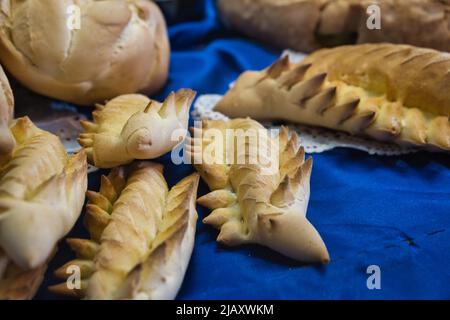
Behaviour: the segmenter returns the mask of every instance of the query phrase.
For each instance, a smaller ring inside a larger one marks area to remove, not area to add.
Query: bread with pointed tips
[[[15,146],[9,159],[0,166],[0,247],[9,259],[22,269],[27,270],[40,267],[46,262],[53,251],[58,241],[70,231],[80,214],[84,201],[87,184],[87,167],[86,154],[82,152],[70,157],[58,137],[50,133],[37,128],[28,118],[24,117],[16,120],[10,129],[15,141]]]
[[[221,230],[216,240],[229,246],[251,243],[264,245],[286,256],[302,262],[311,263],[328,263],[329,254],[323,241],[316,229],[306,218],[306,214],[310,193],[310,179],[312,167],[312,157],[305,161],[303,148],[298,146],[296,132],[290,135],[284,126],[278,137],[273,137],[257,122],[248,118],[225,121],[204,121],[201,129],[194,130],[194,136],[190,142],[187,152],[201,176],[212,191],[198,199],[198,203],[213,211],[202,221]]]
[[[187,130],[190,106],[196,93],[188,89],[181,89],[175,93],[171,93],[163,103],[152,100],[143,95],[135,94],[120,96],[110,101],[105,105],[97,105],[97,110],[93,112],[93,122],[82,120],[81,124],[86,131],[79,136],[78,142],[86,150],[90,163],[100,168],[110,168],[129,163],[135,159],[142,160],[154,159],[170,151],[179,143],[184,140]]]
[[[115,167],[108,176],[103,176],[99,192],[88,191],[89,200],[85,223],[90,234],[91,239],[68,239],[69,246],[77,253],[77,258],[67,263],[55,272],[56,276],[63,279],[69,279],[68,267],[78,267],[81,274],[81,282],[79,288],[69,288],[66,282],[50,287],[52,292],[87,299],[174,299],[182,283],[193,248],[197,216],[195,202],[199,176],[194,174],[182,180],[169,191],[162,173],[162,165],[144,161],[134,163],[127,167]]]
[[[282,120],[344,131],[351,134],[366,136],[383,141],[440,151],[450,151],[450,54],[406,45],[382,44],[368,44],[364,45],[345,46],[317,51],[298,64],[290,63],[287,57],[282,58],[265,70],[258,72],[245,72],[238,79],[235,84],[214,109],[230,117],[239,117],[248,116],[258,120]]]
[[[165,21],[158,7],[154,2],[145,0],[111,0],[101,1],[91,0],[81,1],[57,0],[0,0],[0,59],[4,67],[25,86],[34,91],[43,95],[81,105],[92,105],[120,95],[138,92],[152,94],[161,88],[167,81],[170,50]]]

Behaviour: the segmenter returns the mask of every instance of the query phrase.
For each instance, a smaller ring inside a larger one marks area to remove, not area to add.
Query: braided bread
[[[68,243],[77,254],[77,259],[70,261],[55,272],[56,276],[65,279],[71,275],[66,273],[70,266],[78,266],[81,271],[81,284],[79,288],[70,289],[65,282],[49,288],[52,292],[88,299],[174,299],[180,287],[190,258],[193,247],[197,216],[195,208],[195,200],[199,177],[195,174],[183,179],[169,191],[162,173],[162,165],[149,162],[136,162],[128,167],[115,167],[107,177],[103,176],[99,193],[90,191],[87,195],[89,199],[85,223],[92,239],[68,239]]]
[[[380,44],[367,44],[319,50],[298,64],[291,64],[286,56],[276,62],[269,68],[260,72],[246,72],[241,75],[234,86],[214,109],[231,117],[249,116],[255,119],[283,120],[340,130],[353,134],[369,136],[375,139],[426,148],[432,150],[450,150],[450,54],[404,45]]]
[[[198,199],[198,203],[214,211],[202,221],[221,230],[216,241],[232,246],[248,243],[256,243],[266,246],[291,258],[305,262],[319,262],[326,263],[330,260],[327,250],[318,232],[306,218],[306,213],[310,192],[310,178],[312,166],[312,159],[304,160],[304,150],[298,146],[297,136],[294,132],[289,139],[288,130],[284,127],[278,138],[272,138],[259,123],[250,119],[236,119],[229,121],[205,121],[201,130],[194,130],[194,136],[191,140],[186,153],[194,160],[194,165],[212,192]],[[253,145],[244,137],[257,134],[258,145]],[[235,161],[222,161],[222,155],[231,155]],[[219,133],[219,140],[209,134],[214,132]],[[208,150],[214,150],[211,160]],[[250,160],[257,155],[258,161]]]

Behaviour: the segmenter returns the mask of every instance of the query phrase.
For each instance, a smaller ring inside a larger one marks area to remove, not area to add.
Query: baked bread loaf
[[[14,147],[14,140],[9,129],[9,126],[13,118],[14,114],[14,99],[12,91],[8,80],[1,66],[0,67],[0,131],[0,158],[10,153]]]
[[[79,137],[78,142],[86,150],[90,163],[100,168],[110,168],[129,163],[135,159],[143,160],[156,158],[168,152],[184,139],[187,132],[190,106],[196,93],[188,89],[182,89],[175,93],[171,93],[163,103],[152,100],[142,95],[134,94],[120,96],[110,101],[105,105],[97,105],[97,110],[93,112],[94,122],[80,121],[85,130]]]
[[[357,43],[378,42],[405,43],[422,47],[428,47],[443,51],[450,51],[450,0],[379,0],[375,2],[371,0],[218,0],[217,4],[223,18],[227,25],[238,30],[247,35],[281,48],[289,48],[304,52],[310,52],[323,47]],[[366,10],[375,3],[380,7],[381,29],[368,29],[367,24],[369,16]]]
[[[71,275],[67,273],[69,266],[78,266],[81,271],[82,282],[79,289],[70,289],[65,282],[49,288],[52,292],[88,299],[174,299],[181,285],[193,249],[197,216],[195,202],[199,176],[195,174],[183,179],[169,191],[162,173],[162,165],[150,162],[134,162],[131,166],[114,168],[107,177],[103,176],[99,193],[89,191],[87,195],[90,201],[87,206],[86,225],[92,239],[68,239],[68,243],[77,254],[77,259],[69,262],[55,272],[56,276],[66,279]]]
[[[80,214],[84,201],[87,184],[87,165],[85,152],[81,152],[74,156],[69,157],[58,137],[45,131],[39,129],[26,117],[17,119],[11,127],[11,131],[15,141],[15,146],[9,159],[0,165],[0,247],[4,253],[16,266],[25,270],[40,268],[48,259],[54,250],[58,241],[69,232]]]
[[[325,245],[316,229],[305,217],[310,193],[310,178],[312,166],[312,159],[304,160],[304,148],[299,148],[295,132],[290,137],[285,127],[277,137],[271,137],[266,129],[257,122],[248,118],[226,121],[204,121],[201,130],[195,129],[187,151],[198,171],[211,190],[208,194],[198,199],[198,203],[214,211],[202,221],[220,229],[217,241],[229,246],[250,243],[262,244],[291,258],[304,262],[314,262],[327,263],[330,259]]]
[[[239,117],[248,116],[258,120],[283,120],[344,131],[353,134],[367,136],[378,140],[394,142],[403,145],[421,147],[433,150],[450,151],[450,54],[406,45],[380,44],[364,44],[366,45],[345,46],[321,50],[311,55],[299,64],[291,64],[286,56],[267,69],[260,72],[246,72],[241,75],[234,86],[214,109],[231,117]]]
[[[95,0],[79,1],[75,3],[79,9],[80,24],[78,29],[77,23],[77,11],[73,1],[49,0],[0,0],[0,60],[10,73],[24,85],[30,89],[44,95],[81,105],[91,105],[96,102],[102,102],[122,94],[139,92],[150,94],[161,88],[167,79],[170,49],[164,19],[159,9],[152,1],[142,0],[111,0],[99,1]]]
[[[7,257],[5,253],[0,251],[0,300],[28,300],[33,298],[43,280],[45,272],[47,268],[47,264],[45,263],[38,267],[30,270],[25,270],[19,267]]]

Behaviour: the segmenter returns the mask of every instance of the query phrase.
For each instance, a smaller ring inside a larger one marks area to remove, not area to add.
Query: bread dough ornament
[[[92,239],[68,239],[68,243],[77,255],[77,259],[69,262],[56,271],[56,276],[66,279],[70,276],[69,267],[78,266],[81,271],[81,289],[69,289],[66,282],[50,287],[52,292],[88,299],[174,299],[182,283],[193,249],[197,216],[195,204],[199,176],[194,174],[182,180],[169,191],[162,173],[162,165],[150,162],[134,162],[131,166],[114,168],[108,176],[102,176],[100,192],[88,192],[89,201],[85,223]]]
[[[257,122],[248,118],[225,121],[204,121],[201,130],[194,128],[194,135],[187,150],[188,154],[193,160],[194,165],[211,190],[208,194],[198,199],[199,204],[213,210],[202,222],[220,229],[217,241],[228,246],[252,243],[264,245],[286,256],[302,262],[311,263],[328,263],[329,255],[324,242],[315,228],[305,217],[310,193],[310,178],[312,166],[312,157],[305,161],[303,148],[299,148],[295,131],[290,137],[287,129],[283,128],[278,137],[270,137],[264,127]],[[257,146],[240,141],[239,130],[243,136],[250,132],[258,132],[258,142]],[[251,152],[256,150],[263,158],[258,161],[251,161]],[[225,154],[232,155],[233,161],[223,161],[221,157]],[[219,132],[220,139],[213,138],[208,132]],[[266,172],[267,165],[273,169]],[[240,162],[236,159],[247,159]],[[208,150],[215,150],[211,154]]]
[[[60,0],[0,0],[0,59],[5,68],[26,87],[43,95],[81,105],[92,105],[123,94],[139,92],[150,94],[160,89],[167,80],[170,51],[165,22],[159,8],[152,1],[142,0],[110,0],[102,1],[92,0],[82,1]],[[80,25],[73,24],[79,17]]]
[[[73,156],[68,156],[59,138],[48,132],[39,129],[26,117],[16,119],[10,128],[15,144],[11,154],[0,165],[0,299],[27,299],[32,297],[36,291],[42,279],[48,261],[52,256],[58,241],[70,231],[80,214],[84,202],[87,185],[87,167],[86,154],[81,152]]]
[[[90,163],[100,168],[110,168],[129,163],[135,159],[144,160],[158,158],[171,150],[184,139],[187,133],[190,106],[195,96],[195,92],[188,89],[181,89],[175,93],[171,93],[163,103],[152,100],[143,95],[135,94],[120,96],[110,101],[105,105],[97,105],[97,110],[93,112],[94,122],[80,121],[85,130],[79,137],[78,142],[86,150]]]
[[[232,118],[248,116],[258,120],[282,120],[344,131],[351,134],[365,136],[382,141],[394,142],[401,145],[419,147],[435,151],[450,151],[450,54],[404,45],[382,44],[367,44],[364,45],[345,46],[317,51],[298,64],[291,64],[288,57],[284,57],[265,70],[258,72],[245,72],[238,79],[235,84],[214,109]]]

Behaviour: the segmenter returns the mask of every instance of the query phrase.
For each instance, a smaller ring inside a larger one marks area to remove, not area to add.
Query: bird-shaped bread
[[[69,280],[71,268],[79,268],[81,275],[80,288],[68,286],[66,282],[50,287],[52,292],[88,299],[174,299],[180,287],[193,249],[197,217],[195,202],[199,176],[194,174],[182,180],[169,191],[162,173],[162,166],[154,162],[135,162],[129,166],[113,168],[109,175],[102,177],[100,191],[87,193],[89,200],[85,223],[92,239],[68,239],[68,243],[77,255],[77,259],[67,263],[56,271],[56,276]]]
[[[187,132],[190,106],[195,96],[195,92],[188,89],[181,89],[175,93],[171,93],[162,104],[143,95],[135,94],[120,96],[110,101],[105,105],[97,105],[97,110],[93,112],[94,122],[80,121],[85,130],[79,137],[78,142],[86,150],[90,163],[100,168],[110,168],[129,163],[135,159],[142,160],[154,159],[168,152],[184,139]]]
[[[394,142],[403,145],[427,148],[431,150],[450,151],[450,54],[406,45],[380,44],[367,44],[324,49],[314,53],[298,64],[290,63],[287,57],[280,59],[267,69],[260,72],[245,72],[238,79],[235,84],[214,109],[230,117],[240,117],[247,116],[261,120],[281,120],[345,131],[351,134],[367,136],[378,140]]]
[[[10,129],[14,142],[14,147],[9,156],[5,157],[0,164],[0,298],[17,299],[31,298],[39,286],[46,268],[46,264],[54,252],[57,242],[70,231],[79,216],[84,202],[87,185],[87,167],[86,154],[82,152],[70,157],[58,137],[50,133],[37,128],[28,118],[15,119]]]
[[[268,131],[256,121],[247,118],[227,121],[204,121],[201,129],[193,129],[194,135],[187,148],[187,152],[194,165],[211,190],[208,194],[198,199],[198,203],[214,211],[202,221],[219,229],[218,241],[226,245],[232,246],[249,243],[262,244],[291,258],[308,263],[326,263],[330,260],[324,242],[312,224],[307,220],[306,215],[310,192],[310,178],[312,167],[312,157],[305,161],[303,148],[299,147],[296,133],[292,133],[290,137],[287,129],[283,128],[277,137],[271,137]]]

